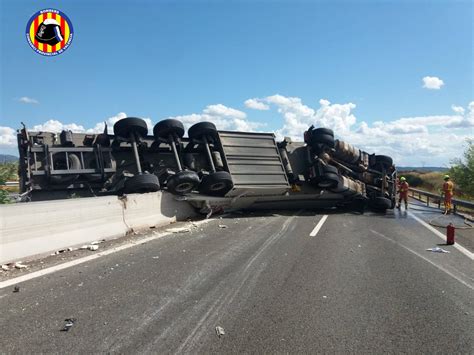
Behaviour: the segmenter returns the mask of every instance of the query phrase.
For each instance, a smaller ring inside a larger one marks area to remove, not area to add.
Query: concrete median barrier
[[[120,198],[110,196],[13,204],[0,206],[0,264],[28,258],[100,239],[110,239],[126,235],[129,231],[136,231],[164,225],[193,216],[195,212],[188,203],[176,201],[173,196],[165,192],[142,194],[133,194]]]

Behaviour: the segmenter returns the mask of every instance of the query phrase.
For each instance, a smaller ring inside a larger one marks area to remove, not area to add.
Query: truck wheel
[[[310,143],[313,147],[318,144],[322,144],[326,145],[331,148],[334,148],[335,144],[335,142],[334,137],[328,134],[316,134],[311,137]]]
[[[128,138],[131,132],[137,133],[142,137],[146,137],[148,134],[148,128],[146,123],[143,119],[134,117],[128,117],[122,119],[118,121],[114,124],[114,134],[119,137]]]
[[[154,126],[153,133],[156,138],[168,139],[170,134],[174,134],[180,138],[184,137],[184,131],[185,133],[184,127],[181,121],[174,119],[166,119],[159,122]]]
[[[216,136],[217,132],[217,128],[216,127],[213,123],[209,122],[200,122],[193,125],[193,126],[189,128],[188,133],[189,138],[193,139],[194,138],[199,138],[203,136],[204,135],[212,136],[212,137]]]
[[[166,184],[168,191],[174,194],[181,195],[187,194],[196,189],[200,181],[198,176],[196,172],[192,171],[181,171],[169,177]]]
[[[68,162],[66,162],[66,154],[63,152],[58,152],[52,154],[53,162],[53,166],[54,170],[66,170],[69,162],[69,170],[77,170],[81,169],[81,162],[79,158],[76,154],[68,154]],[[54,184],[63,184],[72,182],[78,178],[79,174],[71,174],[73,175],[67,174],[69,175],[50,175],[50,182]]]
[[[383,166],[387,168],[393,165],[393,161],[391,157],[383,155],[375,155],[374,158],[374,166]]]
[[[224,171],[219,171],[203,177],[202,181],[199,187],[199,192],[206,195],[217,196],[224,196],[233,186],[233,184],[231,176],[228,172]]]
[[[339,176],[335,173],[329,172],[325,172],[320,178],[317,184],[318,184],[319,187],[324,188],[331,189],[337,186],[338,186],[340,180]]]
[[[159,181],[157,176],[153,174],[140,174],[134,176],[130,178],[125,181],[124,190],[125,193],[140,193],[155,192],[160,189]]]
[[[317,135],[322,134],[328,135],[334,137],[334,133],[333,130],[326,128],[317,128],[312,131],[313,135]]]
[[[374,197],[370,202],[371,205],[373,209],[374,209],[377,211],[384,212],[388,209],[390,209],[392,202],[390,199],[383,197]]]

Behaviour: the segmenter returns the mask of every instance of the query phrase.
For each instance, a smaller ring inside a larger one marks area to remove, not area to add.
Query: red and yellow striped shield
[[[29,21],[26,28],[26,37],[29,44],[32,49],[39,54],[46,56],[54,56],[63,53],[71,44],[74,34],[72,23],[68,17],[61,11],[54,9],[45,9],[39,11],[32,16]]]

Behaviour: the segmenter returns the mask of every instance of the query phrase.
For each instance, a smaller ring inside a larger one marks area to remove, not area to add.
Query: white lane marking
[[[173,234],[170,232],[165,232],[160,233],[155,233],[151,236],[128,243],[105,251],[67,262],[34,272],[25,275],[1,282],[0,283],[0,289],[8,287],[39,277],[46,275],[74,266],[111,254],[154,240]],[[207,220],[195,221],[189,223],[191,227],[207,223],[216,219],[205,219]]]
[[[411,212],[408,212],[409,215],[425,227],[431,231],[436,235],[445,241],[446,241],[446,236],[444,235],[432,226],[427,223],[415,215]],[[474,260],[474,253],[471,252],[462,246],[456,243],[452,246],[457,249],[462,253],[464,254],[472,260]]]
[[[413,254],[421,258],[437,268],[455,279],[459,282],[471,289],[474,290],[474,286],[463,280],[461,278],[454,274],[450,271],[435,263],[429,259],[413,250],[388,237],[383,234],[378,232],[371,229],[370,231],[375,234],[401,247]]]
[[[317,234],[328,217],[328,215],[324,215],[315,227],[310,234],[310,237],[313,237],[317,235]]]

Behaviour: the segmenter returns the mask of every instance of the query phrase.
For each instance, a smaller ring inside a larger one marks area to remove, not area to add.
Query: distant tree
[[[471,139],[468,143],[468,147],[464,153],[464,157],[455,159],[451,162],[452,166],[450,170],[450,174],[453,179],[457,185],[461,188],[464,193],[474,196],[474,143]]]

